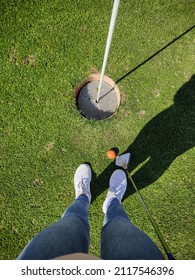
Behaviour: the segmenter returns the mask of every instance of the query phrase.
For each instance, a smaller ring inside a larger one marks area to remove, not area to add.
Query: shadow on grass
[[[170,42],[162,48],[148,58],[144,61],[139,64],[124,75],[117,80],[116,83],[117,84],[123,80],[125,78],[142,66],[148,62],[160,53],[166,49],[181,38],[185,35],[191,31],[195,28],[195,25],[192,26],[184,32]]]
[[[176,158],[190,149],[195,146],[195,75],[178,90],[174,98],[174,104],[161,112],[147,123],[137,136],[132,144],[123,153],[130,152],[131,154],[131,158],[129,166],[129,170],[133,175],[132,177],[139,190],[140,189],[144,188],[158,180],[169,167]],[[97,197],[99,195],[109,187],[109,179],[112,173],[116,168],[115,162],[112,162],[104,171],[100,176],[96,177],[94,172],[92,187],[91,185],[92,197],[93,202]],[[135,192],[129,181],[125,197],[124,199]]]

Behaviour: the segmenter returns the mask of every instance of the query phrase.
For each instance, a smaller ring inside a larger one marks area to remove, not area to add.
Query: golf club
[[[135,183],[132,178],[132,177],[128,171],[128,165],[130,158],[130,153],[125,153],[125,154],[118,156],[115,161],[116,165],[122,167],[126,172],[136,192],[143,207],[147,214],[160,241],[166,253],[169,260],[175,260],[175,259],[169,248],[164,239],[158,227],[149,210],[146,204],[143,199],[143,198],[138,189]]]

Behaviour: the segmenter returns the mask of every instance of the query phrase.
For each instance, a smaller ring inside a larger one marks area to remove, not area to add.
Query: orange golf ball
[[[107,158],[112,160],[113,159],[117,158],[116,157],[116,154],[114,150],[108,150],[107,153]]]

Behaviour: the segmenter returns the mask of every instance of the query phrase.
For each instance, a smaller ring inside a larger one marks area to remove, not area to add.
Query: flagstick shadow
[[[117,80],[116,83],[117,85],[120,82],[132,73],[142,66],[148,62],[160,53],[166,49],[180,39],[185,35],[191,31],[195,28],[195,25],[192,26],[184,32],[170,42],[162,48],[145,60],[132,69],[124,75]]]

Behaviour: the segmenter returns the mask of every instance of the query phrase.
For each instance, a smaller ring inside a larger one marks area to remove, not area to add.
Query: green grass
[[[0,259],[15,259],[30,239],[42,229],[57,220],[74,199],[73,175],[78,165],[83,162],[90,162],[94,171],[92,194],[94,198],[89,211],[91,230],[91,238],[90,253],[99,256],[100,252],[100,234],[103,221],[102,204],[105,198],[108,186],[108,180],[113,167],[105,156],[107,149],[117,146],[121,153],[129,149],[132,153],[131,171],[170,248],[177,259],[194,259],[194,142],[194,110],[192,98],[195,92],[194,79],[189,82],[195,71],[194,39],[195,29],[192,29],[123,79],[118,84],[122,94],[122,101],[118,112],[109,120],[98,122],[84,119],[76,109],[73,94],[74,88],[92,72],[101,70],[103,56],[112,7],[112,1],[85,0],[81,1],[43,0],[44,1],[1,0],[1,80],[1,176],[0,207],[1,211],[0,232]],[[125,1],[121,3],[107,67],[106,74],[116,81],[157,52],[194,25],[194,0],[178,1],[174,0],[136,1]],[[162,249],[157,237],[130,184],[123,204],[132,221],[149,235],[157,244]]]

